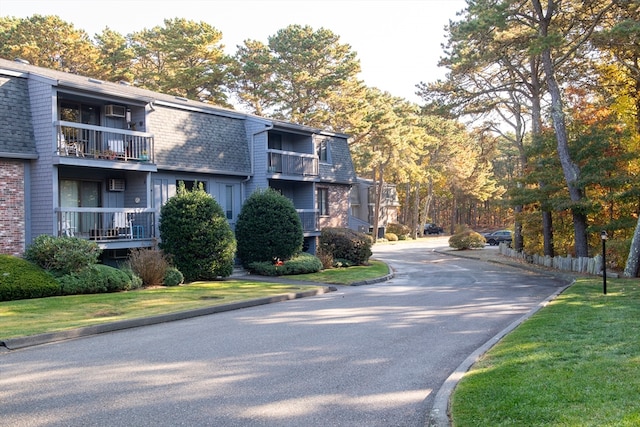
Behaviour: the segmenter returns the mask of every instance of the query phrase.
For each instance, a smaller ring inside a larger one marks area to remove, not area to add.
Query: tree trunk
[[[555,68],[551,56],[551,48],[547,46],[542,50],[541,57],[544,68],[548,90],[551,97],[551,116],[556,136],[557,146],[559,158],[571,200],[575,205],[580,205],[584,198],[582,189],[578,187],[580,172],[578,165],[573,162],[569,150],[567,132],[561,92],[555,77]],[[574,230],[574,239],[575,257],[588,257],[587,226],[587,219],[585,214],[576,206],[572,211]],[[539,0],[532,0],[540,19],[540,36],[545,39],[548,37],[548,27],[551,19],[552,11],[550,6],[547,17],[542,10]]]
[[[420,222],[419,214],[420,212],[420,182],[417,182],[416,185],[414,197],[413,212],[414,212],[413,219],[413,229],[412,238],[416,240],[422,232],[423,226]]]
[[[640,216],[636,225],[636,226],[632,240],[630,249],[623,274],[626,277],[637,277],[639,269],[640,263]]]

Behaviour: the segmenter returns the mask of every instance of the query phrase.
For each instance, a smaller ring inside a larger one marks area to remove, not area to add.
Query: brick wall
[[[319,187],[324,187],[328,188],[329,216],[325,217],[320,216],[319,223],[320,229],[327,227],[340,227],[347,228],[349,221],[349,208],[350,186],[340,185],[319,185]]]
[[[5,254],[22,255],[25,249],[25,219],[24,164],[19,161],[4,160],[0,159],[0,253]]]

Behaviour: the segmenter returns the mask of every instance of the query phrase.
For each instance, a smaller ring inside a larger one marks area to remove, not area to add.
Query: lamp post
[[[603,277],[603,294],[605,295],[607,294],[606,275],[606,241],[608,237],[606,230],[602,230],[600,235],[602,240],[602,255]]]

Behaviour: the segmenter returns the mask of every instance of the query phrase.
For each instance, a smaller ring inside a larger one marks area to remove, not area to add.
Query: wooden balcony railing
[[[154,162],[154,139],[152,134],[144,132],[104,127],[64,121],[55,122],[57,133],[57,153],[61,156],[70,156],[111,160],[130,161],[145,161]]]
[[[318,161],[318,156],[311,154],[301,153],[271,149],[267,150],[268,160],[268,173],[277,173],[286,175],[303,176],[317,176],[319,172]]]
[[[155,210],[150,208],[134,209],[112,208],[57,208],[56,211],[59,236],[72,236],[102,242],[123,239],[137,240],[150,239],[154,237],[154,230]]]

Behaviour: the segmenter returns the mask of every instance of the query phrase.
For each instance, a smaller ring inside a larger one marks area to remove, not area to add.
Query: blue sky
[[[361,77],[367,84],[419,104],[419,98],[414,95],[415,85],[422,81],[429,82],[445,76],[445,70],[437,67],[437,63],[442,54],[441,45],[444,41],[444,28],[450,20],[456,20],[456,13],[466,7],[465,0],[180,0],[0,0],[0,16],[28,17],[35,14],[56,15],[93,35],[108,27],[121,33],[126,34],[163,24],[163,19],[177,17],[206,22],[222,32],[222,42],[230,54],[247,38],[266,42],[268,36],[291,24],[309,25],[315,29],[323,27],[339,35],[342,43],[348,43],[357,54],[361,62]]]

